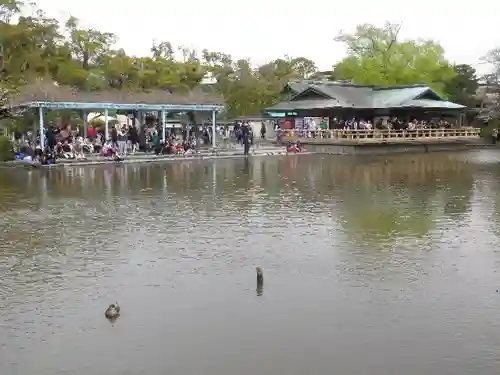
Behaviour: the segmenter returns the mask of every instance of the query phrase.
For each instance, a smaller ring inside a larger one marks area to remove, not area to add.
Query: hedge
[[[15,152],[14,154],[13,144],[10,138],[6,136],[0,136],[0,161],[8,161],[15,160]]]

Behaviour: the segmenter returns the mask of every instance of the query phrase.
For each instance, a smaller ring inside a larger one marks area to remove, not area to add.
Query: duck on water
[[[108,308],[106,309],[105,313],[105,317],[110,320],[118,318],[120,315],[120,307],[117,302],[114,304],[110,304]]]

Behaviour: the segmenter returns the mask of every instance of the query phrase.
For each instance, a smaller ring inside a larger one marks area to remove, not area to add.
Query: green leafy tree
[[[68,43],[71,51],[73,55],[81,64],[82,69],[88,70],[93,66],[98,66],[104,55],[109,52],[111,47],[116,41],[116,37],[113,33],[103,32],[92,29],[82,29],[78,28],[78,19],[74,17],[70,17],[67,21],[65,25],[70,36]]]
[[[290,80],[305,79],[309,78],[318,71],[313,61],[303,57],[292,58],[288,57],[272,61],[259,67],[253,67],[250,61],[242,59],[233,62],[230,55],[204,50],[202,56],[206,69],[216,81],[215,86],[216,90],[224,96],[226,103],[226,113],[228,117],[259,114],[267,107],[279,100],[284,85]]]
[[[440,45],[428,40],[411,40],[401,41],[397,38],[402,25],[386,23],[384,27],[378,27],[368,24],[359,25],[354,33],[340,33],[335,40],[344,44],[347,50],[347,57],[334,66],[334,74],[337,79],[344,80],[350,80],[356,84],[391,85],[399,85],[425,83],[440,93],[445,93],[445,83],[456,75],[455,70],[444,57],[444,50]]]
[[[478,87],[478,80],[475,69],[469,65],[463,64],[453,66],[457,74],[449,80],[445,82],[444,90],[447,95],[449,100],[473,108],[477,106],[478,102],[476,95]]]
[[[332,71],[320,72],[313,61],[303,56],[279,58],[257,67],[247,60],[235,60],[227,53],[206,50],[198,51],[164,41],[153,43],[150,56],[130,56],[124,50],[112,48],[118,38],[112,33],[95,29],[81,28],[76,17],[71,17],[63,24],[47,16],[42,10],[30,5],[34,10],[28,15],[20,10],[24,7],[23,2],[16,0],[0,0],[0,44],[3,50],[4,66],[2,85],[7,93],[15,92],[23,85],[41,79],[50,80],[82,90],[168,90],[173,92],[200,89],[221,94],[226,102],[226,116],[231,117],[260,114],[264,109],[282,98],[283,88],[288,81],[304,79],[351,80],[356,83],[389,85],[398,84],[427,83],[440,92],[464,102],[473,89],[474,74],[469,71],[450,66],[443,56],[443,50],[439,45],[429,41],[401,41],[397,39],[400,26],[388,24],[381,28],[370,25],[360,25],[354,34],[340,34],[336,39],[346,45],[348,54]],[[192,112],[188,115],[192,121],[196,120]],[[493,59],[500,55],[493,53],[489,57]],[[204,84],[206,78],[210,78],[211,84]]]

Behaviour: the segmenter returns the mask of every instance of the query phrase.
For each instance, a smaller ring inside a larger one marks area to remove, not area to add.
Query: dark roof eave
[[[266,108],[264,112],[280,112],[295,111],[318,110],[328,110],[343,109],[366,110],[379,110],[404,109],[408,110],[413,109],[441,110],[466,110],[467,107],[454,108],[436,107],[429,107],[415,106],[407,105],[409,106],[400,105],[402,106],[382,107],[356,106],[332,106],[324,107],[318,106],[306,108],[302,107],[286,106],[280,107],[278,102],[277,105],[270,107]]]

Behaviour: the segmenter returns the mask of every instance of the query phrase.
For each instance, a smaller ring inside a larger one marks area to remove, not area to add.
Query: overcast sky
[[[340,1],[312,0],[305,1],[257,0],[242,3],[225,0],[191,0],[175,1],[143,0],[139,1],[97,0],[71,1],[63,0],[38,0],[38,5],[50,15],[59,19],[66,19],[70,14],[79,18],[83,25],[114,33],[119,37],[118,46],[135,55],[148,54],[153,41],[167,41],[188,47],[229,53],[235,58],[250,58],[254,63],[259,64],[286,55],[307,57],[315,61],[320,69],[327,70],[344,55],[343,47],[332,40],[340,30],[352,31],[358,23],[371,23],[382,26],[386,20],[403,23],[401,38],[429,38],[440,42],[446,50],[446,55],[452,62],[472,64],[484,73],[486,66],[478,64],[481,57],[490,49],[500,45],[500,35],[495,30],[500,7],[499,0],[475,0],[471,9],[471,3],[442,0],[420,0],[416,2],[396,0],[362,0]]]

